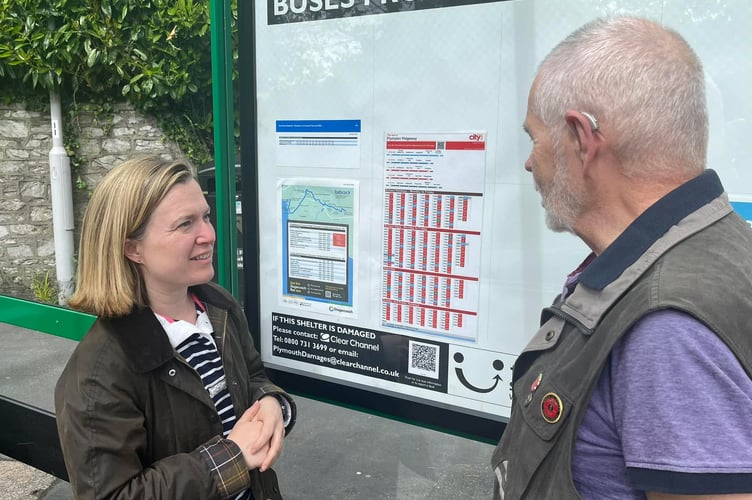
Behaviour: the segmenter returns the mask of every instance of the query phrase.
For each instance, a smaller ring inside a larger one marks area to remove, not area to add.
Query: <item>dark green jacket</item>
[[[80,499],[218,499],[230,494],[220,483],[216,472],[211,471],[198,447],[217,441],[222,434],[222,425],[212,401],[195,371],[175,351],[150,308],[143,308],[125,317],[108,320],[98,319],[76,348],[59,379],[55,391],[57,424],[66,465],[74,495]],[[191,289],[207,306],[207,313],[215,331],[213,335],[222,359],[228,388],[238,417],[256,400],[267,394],[281,394],[289,400],[294,411],[292,400],[266,377],[260,356],[253,344],[245,317],[238,303],[223,289],[211,283]],[[261,474],[255,469],[244,482],[252,487],[255,499],[280,498],[274,472]],[[247,468],[241,454],[231,465],[242,471]]]
[[[615,343],[645,314],[659,309],[672,308],[689,313],[713,330],[731,349],[747,372],[752,376],[752,332],[750,320],[752,313],[752,230],[731,208],[724,193],[693,211],[655,239],[648,238],[635,261],[610,277],[594,277],[593,282],[601,280],[603,287],[581,282],[564,301],[559,299],[543,313],[542,326],[515,363],[513,402],[510,420],[492,457],[492,465],[496,474],[494,499],[579,499],[572,477],[572,457],[578,429],[590,400],[593,389]],[[635,246],[642,243],[634,238],[628,241]],[[534,383],[540,373],[540,384]]]

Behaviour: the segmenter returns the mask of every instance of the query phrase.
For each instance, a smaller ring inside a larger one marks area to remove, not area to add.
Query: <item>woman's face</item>
[[[211,280],[214,274],[212,263],[212,257],[215,240],[215,231],[209,219],[209,208],[199,185],[194,179],[174,186],[153,212],[146,226],[143,237],[139,240],[129,240],[126,244],[126,257],[140,265],[145,285],[150,296],[172,294],[185,292],[188,286],[205,283]]]

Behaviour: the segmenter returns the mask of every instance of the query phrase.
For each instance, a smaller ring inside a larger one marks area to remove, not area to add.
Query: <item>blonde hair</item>
[[[148,305],[148,298],[144,282],[137,266],[124,256],[126,240],[141,238],[151,215],[169,191],[177,184],[190,182],[194,177],[194,170],[191,164],[184,160],[166,161],[156,157],[142,157],[126,161],[110,171],[96,187],[88,204],[83,220],[79,249],[76,290],[68,303],[70,307],[103,317],[118,317],[130,313],[134,307]]]

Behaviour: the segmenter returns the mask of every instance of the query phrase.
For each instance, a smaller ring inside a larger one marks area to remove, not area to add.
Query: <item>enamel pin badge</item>
[[[534,392],[537,390],[541,382],[543,374],[541,373],[540,372],[531,385],[529,394],[528,395],[525,401],[525,406],[528,406],[532,401]]]
[[[554,424],[558,422],[561,416],[563,409],[563,404],[560,398],[557,394],[550,392],[543,397],[541,401],[541,413],[544,419],[547,423]]]

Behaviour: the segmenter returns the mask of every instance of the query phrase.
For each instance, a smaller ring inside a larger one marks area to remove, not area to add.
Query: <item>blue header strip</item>
[[[361,120],[276,120],[276,132],[281,133],[308,133],[337,132],[344,133],[361,132]]]
[[[738,214],[748,222],[752,224],[752,202],[734,201],[730,201],[731,205]]]

